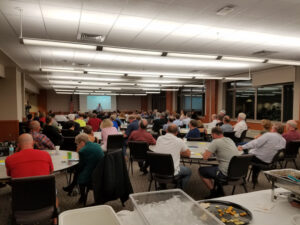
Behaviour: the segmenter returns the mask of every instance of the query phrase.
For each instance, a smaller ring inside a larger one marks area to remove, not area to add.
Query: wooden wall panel
[[[7,141],[16,141],[19,135],[19,121],[17,120],[0,120],[0,142]]]
[[[147,111],[148,109],[148,96],[142,96],[141,99],[141,110],[143,111]]]
[[[167,91],[166,94],[166,110],[168,110],[170,112],[174,111],[173,110],[173,92],[171,91]]]
[[[38,110],[41,112],[45,112],[49,111],[47,109],[47,90],[40,90],[40,92],[38,96],[37,95],[38,106]]]
[[[217,80],[206,80],[205,83],[206,90],[205,95],[205,109],[204,122],[210,122],[211,120],[211,115],[217,113],[218,94],[218,84]]]

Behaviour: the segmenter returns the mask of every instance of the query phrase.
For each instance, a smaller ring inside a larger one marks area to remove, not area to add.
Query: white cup
[[[55,146],[55,150],[58,151],[60,150],[60,146]]]

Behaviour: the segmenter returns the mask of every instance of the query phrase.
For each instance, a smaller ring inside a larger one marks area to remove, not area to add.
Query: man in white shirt
[[[243,131],[247,130],[248,129],[247,125],[245,121],[246,117],[246,114],[244,113],[239,113],[238,116],[238,120],[237,124],[234,125],[235,136],[236,138],[240,138]]]
[[[156,146],[154,151],[158,153],[171,154],[173,159],[175,172],[174,175],[180,175],[182,180],[182,188],[184,189],[186,186],[190,178],[191,174],[191,169],[187,167],[180,165],[180,156],[189,157],[190,157],[191,152],[190,151],[182,139],[176,137],[176,136],[178,132],[178,127],[174,124],[170,124],[167,129],[167,134],[163,136],[161,136],[157,139]]]
[[[211,129],[215,127],[216,127],[217,122],[218,124],[217,115],[216,114],[212,114],[212,122],[208,124],[208,128],[212,128]]]
[[[244,145],[238,147],[238,148],[241,152],[243,149],[250,149],[249,153],[254,155],[254,157],[252,161],[256,164],[260,164],[265,165],[271,163],[273,158],[279,150],[284,149],[286,145],[286,141],[282,136],[283,131],[284,133],[284,126],[280,123],[275,123],[272,128],[271,132],[268,132],[264,134],[258,138],[251,141]],[[257,181],[258,175],[261,169],[259,166],[254,166],[253,164],[252,168],[253,170],[252,177],[252,181],[254,185],[258,182]]]

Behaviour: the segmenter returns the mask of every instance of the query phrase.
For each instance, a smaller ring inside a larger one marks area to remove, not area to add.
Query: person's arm
[[[54,170],[54,168],[52,160],[50,154],[48,154],[49,166],[49,170],[51,174]]]
[[[203,155],[203,159],[206,160],[212,156],[212,153],[209,151],[207,149]]]
[[[8,157],[5,161],[6,170],[7,176],[11,176],[11,172],[10,165],[9,161],[8,160],[7,161]]]
[[[147,141],[149,145],[155,145],[156,143],[156,141],[150,133],[149,134],[148,141]]]
[[[186,151],[181,152],[181,156],[186,157],[190,157],[191,153],[192,152],[188,149],[184,150]]]
[[[53,150],[55,149],[55,146],[54,145],[48,137],[44,135],[42,139],[41,140],[42,144],[46,146],[47,146],[48,149]]]
[[[257,149],[267,142],[268,135],[266,134],[263,135],[258,138],[253,140],[242,146],[241,145],[242,149]]]

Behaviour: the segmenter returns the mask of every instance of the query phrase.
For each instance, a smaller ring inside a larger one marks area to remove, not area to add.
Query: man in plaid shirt
[[[50,150],[54,150],[55,148],[54,144],[51,141],[48,137],[43,134],[40,133],[40,128],[41,130],[40,123],[37,121],[32,121],[30,124],[31,130],[30,134],[32,135],[36,148],[41,150],[45,150],[49,149]]]

